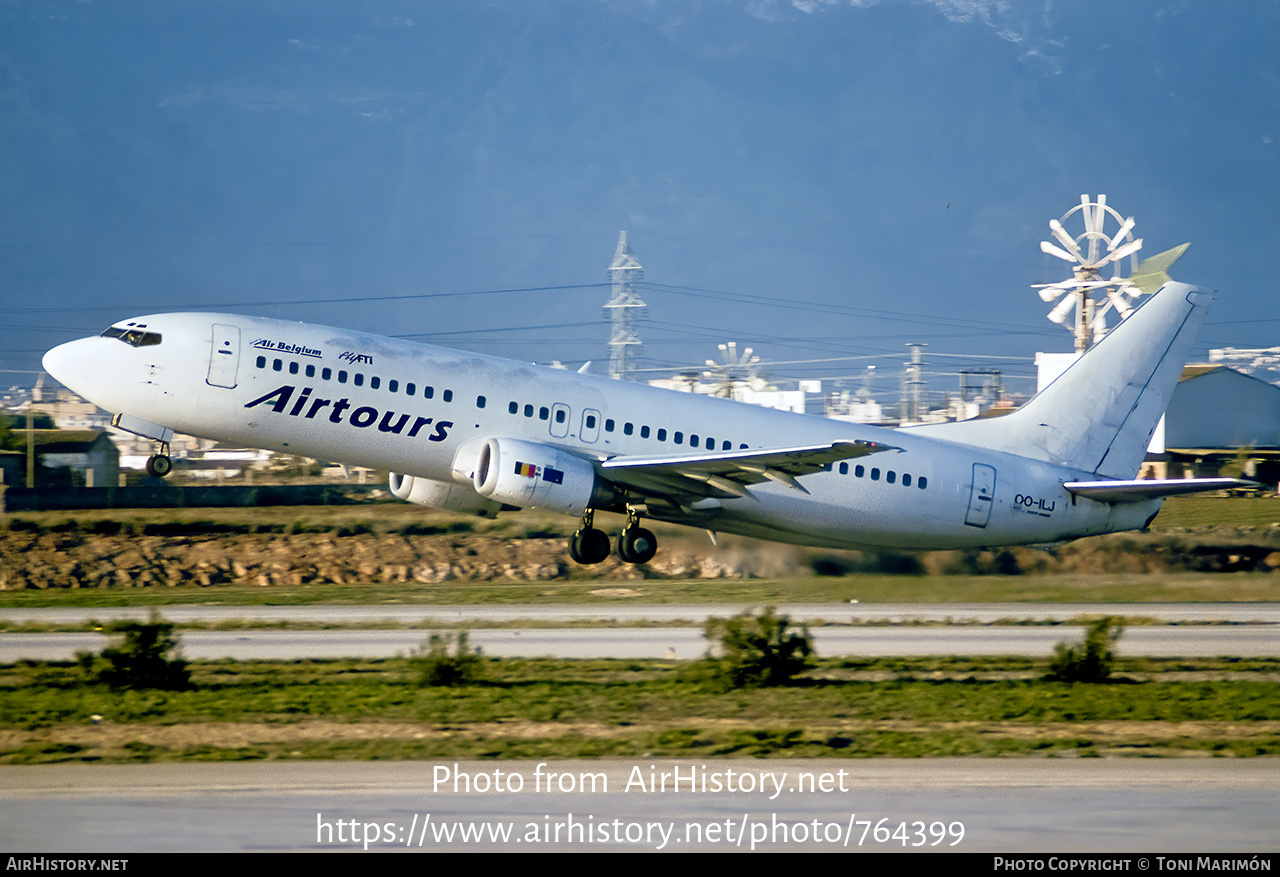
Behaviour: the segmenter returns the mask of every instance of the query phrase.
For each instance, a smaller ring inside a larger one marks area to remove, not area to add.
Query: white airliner
[[[487,514],[510,508],[544,508],[583,519],[568,548],[575,562],[596,564],[610,555],[611,539],[592,524],[595,509],[627,514],[616,548],[625,562],[647,563],[658,549],[654,535],[639,524],[642,517],[814,547],[937,549],[1045,543],[1144,527],[1156,516],[1163,496],[1236,485],[1236,479],[1133,480],[1183,367],[1212,296],[1172,281],[1026,405],[1005,417],[894,430],[829,420],[335,328],[243,316],[191,313],[162,314],[118,322],[99,335],[63,344],[46,353],[43,366],[57,380],[115,415],[116,426],[160,443],[147,467],[154,476],[169,472],[168,444],[174,432],[394,472],[389,487],[399,499],[460,512]]]

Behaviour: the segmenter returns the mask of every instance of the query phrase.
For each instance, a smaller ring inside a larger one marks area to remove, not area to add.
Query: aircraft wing
[[[823,470],[831,463],[899,449],[882,443],[841,440],[820,444],[774,449],[755,449],[657,457],[614,457],[601,462],[602,475],[614,484],[643,493],[677,501],[710,497],[750,497],[748,486],[770,480],[809,493],[795,478]]]
[[[1256,482],[1232,478],[1206,478],[1198,479],[1141,480],[1119,481],[1069,482],[1062,485],[1073,494],[1104,502],[1115,503],[1140,502],[1168,496],[1235,488],[1253,489],[1263,486]]]

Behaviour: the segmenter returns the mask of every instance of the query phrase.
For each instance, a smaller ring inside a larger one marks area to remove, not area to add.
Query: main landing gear
[[[173,467],[170,455],[169,443],[165,442],[160,445],[159,453],[151,456],[146,461],[145,468],[148,475],[162,478],[171,473]]]
[[[588,509],[583,518],[582,527],[571,536],[568,547],[571,558],[580,564],[595,564],[601,562],[609,556],[611,547],[609,538],[603,531],[593,528],[594,511]],[[633,509],[628,509],[628,523],[617,539],[617,555],[624,561],[635,564],[646,563],[656,555],[657,541],[653,533],[639,525],[639,514]]]
[[[582,525],[570,538],[568,547],[571,558],[577,563],[590,565],[600,563],[609,556],[611,548],[609,538],[604,532],[593,527],[594,510],[588,509],[584,515]]]

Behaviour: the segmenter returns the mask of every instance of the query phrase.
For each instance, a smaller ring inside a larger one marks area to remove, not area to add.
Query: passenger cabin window
[[[519,410],[519,405],[516,401],[511,401],[508,407],[509,413],[513,415],[518,414]]]
[[[624,434],[629,436],[633,434],[634,428],[633,424],[630,422],[624,423],[624,428],[623,430]]]
[[[424,386],[424,398],[429,399],[433,398],[434,392],[434,388],[430,386]]]
[[[310,378],[314,378],[316,373],[315,365],[311,364],[307,364],[305,367],[305,373],[306,377]]]
[[[667,430],[663,428],[659,428],[657,432],[657,440],[661,442],[665,442],[667,438]]]
[[[344,370],[339,370],[337,374],[337,379],[339,383],[346,383],[348,379],[348,373]]]
[[[364,382],[364,375],[361,373],[355,373],[353,377],[353,382],[355,386],[363,386]]]
[[[532,417],[534,413],[534,407],[530,404],[526,404],[524,407],[524,417]]]
[[[442,397],[443,401],[447,403],[452,401],[453,395],[452,390],[447,389],[443,391]]]
[[[477,408],[483,409],[486,405],[486,397],[482,395],[477,397],[476,404]]]
[[[412,382],[408,382],[405,386],[405,393],[410,396],[415,395],[416,391],[416,384]]]
[[[371,389],[377,390],[380,386],[380,377],[376,376],[371,376],[369,385]]]
[[[322,369],[321,376],[323,380],[327,381],[331,379],[332,375],[332,370],[327,367]]]
[[[394,393],[398,392],[399,386],[399,382],[395,379],[391,379],[388,383],[388,388],[389,392]]]

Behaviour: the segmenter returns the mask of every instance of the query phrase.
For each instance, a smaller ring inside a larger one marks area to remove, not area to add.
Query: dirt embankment
[[[916,554],[822,551],[727,539],[718,547],[692,540],[670,539],[653,563],[637,567],[612,559],[587,568],[570,562],[564,539],[476,534],[273,533],[142,535],[4,529],[0,534],[0,589],[242,585],[283,586],[323,583],[339,584],[509,580],[526,581],[605,578],[613,580],[842,575],[859,572],[918,574],[1006,574],[1270,571],[1280,569],[1280,547],[1272,533],[1261,539],[1249,533],[1211,537],[1124,536],[1082,540],[1051,551],[1023,548],[994,551],[947,551]]]

